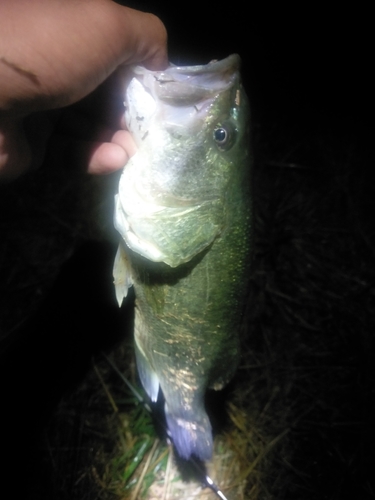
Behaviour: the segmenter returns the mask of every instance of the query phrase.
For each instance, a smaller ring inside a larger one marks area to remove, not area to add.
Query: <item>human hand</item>
[[[117,105],[123,98],[119,93],[121,80],[118,69],[128,64],[142,64],[150,69],[162,69],[167,67],[166,32],[162,22],[155,16],[121,6],[109,0],[1,0],[0,5],[0,179],[13,179],[32,166],[41,162],[46,143],[54,129],[56,118],[56,109],[69,106],[62,115],[64,130],[70,128],[71,136],[69,144],[73,151],[80,151],[80,158],[86,162],[87,170],[92,173],[105,173],[121,168],[135,151],[135,145],[129,133],[120,129],[119,116],[124,111]],[[89,114],[94,110],[96,120],[99,116],[98,107],[102,110],[107,123],[100,129]],[[84,119],[73,115],[75,108],[83,112]],[[116,129],[112,131],[110,125],[115,125]]]

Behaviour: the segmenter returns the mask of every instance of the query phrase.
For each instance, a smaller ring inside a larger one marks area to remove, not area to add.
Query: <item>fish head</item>
[[[241,144],[248,135],[249,119],[247,99],[240,81],[239,71],[240,59],[238,55],[233,55],[221,61],[215,61],[203,66],[171,66],[163,71],[151,71],[139,66],[132,68],[127,78],[125,121],[137,144],[139,150],[124,168],[116,201],[115,224],[130,249],[152,261],[164,262],[170,266],[175,267],[190,260],[210,244],[224,227],[226,194],[234,177],[238,175],[240,156],[246,156],[247,149]]]

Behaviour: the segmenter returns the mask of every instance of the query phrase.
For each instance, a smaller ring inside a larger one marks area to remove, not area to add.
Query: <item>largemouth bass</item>
[[[125,120],[139,148],[124,168],[115,201],[115,226],[123,238],[113,267],[117,299],[120,305],[130,286],[135,288],[135,348],[138,371],[142,383],[152,402],[157,400],[160,385],[165,399],[165,412],[169,433],[180,456],[187,459],[193,454],[205,461],[212,456],[212,429],[203,404],[206,388],[220,389],[232,378],[237,366],[240,352],[239,331],[249,277],[252,218],[250,190],[250,171],[251,167],[248,102],[240,81],[238,55],[200,66],[170,67],[163,71],[153,71],[134,66],[128,80],[125,103]]]

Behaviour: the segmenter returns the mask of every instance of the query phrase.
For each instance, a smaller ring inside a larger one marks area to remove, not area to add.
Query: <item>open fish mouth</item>
[[[149,133],[150,121],[155,120],[163,123],[170,128],[176,127],[180,131],[192,131],[201,125],[201,121],[208,111],[214,97],[219,93],[232,86],[238,78],[238,72],[240,65],[240,56],[234,54],[221,61],[213,61],[206,65],[188,66],[171,66],[163,71],[157,72],[138,66],[131,69],[127,77],[126,109],[125,118],[128,127],[139,147]],[[158,105],[161,101],[163,105],[162,110],[158,110]]]

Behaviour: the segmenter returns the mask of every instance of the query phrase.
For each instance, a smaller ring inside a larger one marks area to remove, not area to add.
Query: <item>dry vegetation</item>
[[[208,395],[216,436],[214,458],[207,470],[229,499],[266,500],[374,499],[370,470],[371,456],[374,443],[374,362],[375,288],[372,160],[364,130],[351,132],[319,127],[314,132],[276,124],[265,130],[255,130],[255,163],[254,174],[255,226],[254,262],[249,299],[243,329],[243,354],[238,373],[228,388],[220,395]],[[60,278],[50,296],[48,292],[63,262],[82,241],[104,238],[102,226],[98,229],[96,221],[110,219],[110,207],[102,208],[102,201],[110,198],[111,180],[86,182],[82,177],[48,168],[2,190],[0,200],[2,210],[0,255],[2,303],[0,319],[3,338],[2,357],[11,404],[4,405],[23,424],[13,424],[12,469],[16,478],[24,478],[25,455],[28,465],[31,451],[24,443],[25,428],[42,421],[32,445],[37,449],[25,499],[118,500],[141,498],[215,498],[214,493],[202,488],[195,472],[185,464],[177,466],[163,436],[162,424],[154,421],[99,352],[112,352],[106,337],[123,324],[126,337],[113,351],[114,362],[132,383],[137,383],[131,345],[129,310],[118,312],[112,304],[113,296],[90,303],[95,286],[110,290],[110,268],[115,246],[108,243],[85,245],[76,263],[67,265],[69,279]],[[49,329],[49,339],[62,316],[69,317],[75,333],[71,348],[79,351],[63,366],[64,376],[48,373],[48,350],[41,354],[44,336],[35,351],[24,352],[33,331],[26,320],[47,294],[57,316],[37,324]],[[46,362],[47,370],[35,380],[51,377],[56,394],[46,416],[38,406],[47,396],[29,396],[30,386],[16,383],[17,373],[26,374],[20,363],[27,358],[31,366]],[[103,258],[103,268],[99,257],[86,275],[83,270],[90,251]],[[89,354],[75,377],[85,342]],[[99,325],[95,315],[105,302],[104,317]],[[85,281],[90,272],[97,277],[92,283]],[[31,412],[43,415],[28,422]],[[76,326],[88,324],[92,333]],[[95,336],[95,349],[90,344],[90,335]],[[66,312],[59,317],[57,303]],[[18,491],[19,483],[12,482],[13,489]],[[83,334],[82,344],[76,339]]]

